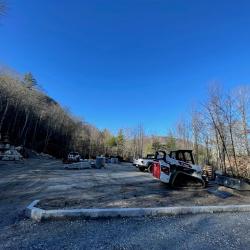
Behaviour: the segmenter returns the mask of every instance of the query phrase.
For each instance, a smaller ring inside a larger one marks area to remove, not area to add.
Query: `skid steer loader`
[[[170,187],[187,187],[185,186],[205,187],[208,182],[207,176],[203,173],[202,168],[194,163],[194,159],[193,157],[192,150],[179,150],[175,151],[171,151],[168,156],[165,151],[160,151],[156,153],[155,159],[151,166],[150,170],[153,176],[161,181],[161,182],[169,184]]]

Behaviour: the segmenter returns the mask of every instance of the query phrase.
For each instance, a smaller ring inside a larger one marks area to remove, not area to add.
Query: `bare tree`
[[[236,91],[237,109],[239,113],[241,122],[242,133],[244,143],[243,144],[248,157],[249,155],[250,157],[250,151],[248,135],[249,133],[249,119],[250,119],[249,115],[250,109],[249,111],[250,101],[250,87],[248,86],[243,86],[236,89]]]
[[[213,86],[209,94],[209,101],[206,107],[209,115],[212,122],[212,125],[214,129],[219,158],[220,158],[223,168],[226,172],[226,160],[228,161],[231,171],[234,176],[239,174],[237,163],[235,137],[236,126],[237,122],[236,120],[234,106],[235,108],[235,103],[230,93],[228,94],[224,94],[220,90],[218,86]]]
[[[192,131],[194,147],[194,156],[197,163],[198,163],[200,159],[199,158],[199,148],[201,144],[201,137],[202,123],[200,113],[193,109],[191,116],[192,118],[191,125],[192,123]]]
[[[0,16],[4,15],[6,11],[6,2],[2,0],[0,0]]]
[[[205,106],[213,128],[215,132],[216,142],[218,150],[222,168],[226,171],[226,157],[227,157],[232,174],[234,174],[233,168],[231,163],[230,156],[228,150],[227,143],[226,128],[223,111],[222,112],[223,103],[221,91],[219,86],[214,85],[210,88],[209,95],[209,100],[208,102]]]
[[[179,140],[178,141],[179,147],[185,149],[187,149],[191,147],[191,133],[190,124],[187,120],[183,119],[181,119],[177,122],[176,127],[176,135]]]

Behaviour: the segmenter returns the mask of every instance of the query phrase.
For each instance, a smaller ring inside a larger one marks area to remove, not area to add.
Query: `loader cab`
[[[166,154],[167,156],[166,152],[161,150],[162,151],[156,151],[155,156],[155,160],[164,160],[165,162],[166,158]]]
[[[155,159],[155,155],[153,154],[147,154],[146,159],[153,159],[151,160]]]
[[[177,150],[175,151],[171,151],[169,155],[169,157],[177,160],[185,162],[191,164],[195,164],[194,159],[192,152],[192,150]]]

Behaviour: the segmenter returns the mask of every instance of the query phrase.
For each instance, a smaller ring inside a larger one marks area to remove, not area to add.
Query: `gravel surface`
[[[201,215],[194,215],[170,217],[150,218],[98,220],[55,221],[57,222],[34,223],[28,220],[23,220],[9,227],[0,229],[0,249],[210,249],[249,249],[250,241],[250,213],[227,213],[223,214]]]
[[[72,204],[78,206],[80,202],[73,203],[78,200],[87,207],[109,207],[144,206],[196,205],[215,204],[240,204],[249,203],[249,195],[239,196],[237,192],[231,197],[227,199],[221,199],[209,193],[205,190],[171,190],[157,180],[153,179],[148,173],[141,173],[130,164],[114,165],[109,165],[106,169],[66,170],[60,161],[52,160],[31,159],[21,163],[0,163],[0,249],[167,249],[245,249],[249,248],[250,213],[203,215],[176,217],[130,219],[61,221],[41,223],[32,222],[23,216],[23,209],[35,199],[49,199],[61,201],[73,200]]]
[[[0,161],[0,176],[4,176],[0,181],[0,216],[2,211],[9,213],[10,208],[20,210],[36,199],[41,200],[40,206],[45,209],[68,208],[90,208],[97,207],[101,208],[108,207],[150,207],[173,206],[207,205],[244,204],[250,204],[250,193],[246,196],[235,194],[227,199],[223,199],[212,194],[208,193],[206,189],[197,188],[177,189],[169,189],[166,185],[155,179],[148,173],[142,173],[130,164],[110,164],[104,169],[65,170],[62,162],[54,160],[29,159],[22,163],[6,163],[2,166]],[[0,225],[2,219],[0,217]]]

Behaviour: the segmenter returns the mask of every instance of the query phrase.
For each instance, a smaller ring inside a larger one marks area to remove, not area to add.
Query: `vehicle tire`
[[[146,171],[145,170],[145,167],[139,166],[139,170],[142,172]]]

